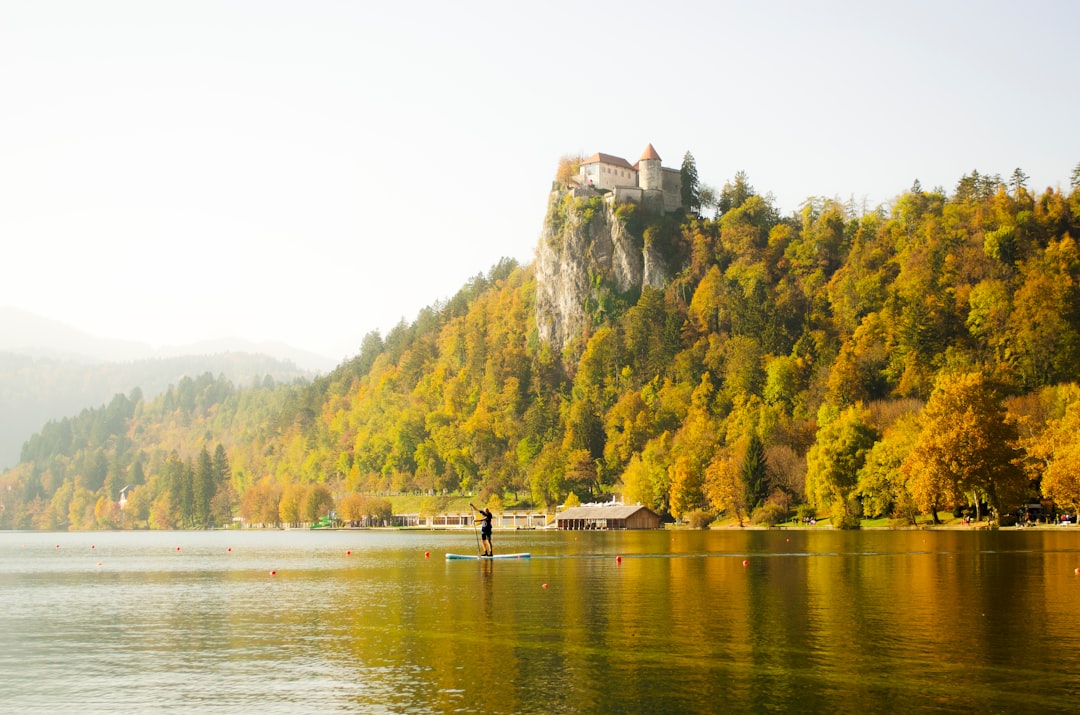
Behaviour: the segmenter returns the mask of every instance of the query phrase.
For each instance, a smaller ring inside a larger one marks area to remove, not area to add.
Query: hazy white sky
[[[531,261],[560,155],[603,151],[635,161],[649,142],[672,168],[691,150],[703,182],[719,187],[741,169],[788,214],[811,195],[887,202],[918,180],[951,189],[971,169],[1008,176],[1019,165],[1036,188],[1067,185],[1080,156],[1080,61],[1076,52],[1079,2],[676,2],[432,2],[0,0],[0,302],[102,335],[168,345],[229,336],[279,341],[339,358],[356,353],[363,333],[413,319],[420,308],[453,295],[471,275],[486,271],[502,256]]]

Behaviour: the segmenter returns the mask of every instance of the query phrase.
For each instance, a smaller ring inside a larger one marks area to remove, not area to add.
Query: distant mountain
[[[228,338],[183,345],[166,346],[156,349],[147,343],[104,338],[92,335],[57,321],[12,307],[0,306],[0,351],[36,357],[66,360],[81,363],[108,362],[121,362],[194,355],[214,355],[226,353],[240,353],[261,354],[293,363],[303,371],[326,373],[333,369],[338,361],[327,356],[306,351],[278,342],[256,343],[238,338]]]
[[[162,347],[154,353],[155,357],[162,358],[198,355],[219,355],[229,353],[242,353],[267,356],[293,364],[305,372],[325,374],[332,370],[340,361],[278,342],[261,342],[257,343],[237,338],[225,338],[227,339],[210,340],[184,345]]]
[[[154,351],[150,346],[130,341],[123,341],[96,337],[54,320],[15,308],[5,306],[0,308],[0,351],[30,356],[70,360],[83,363],[127,361],[151,357]]]
[[[224,377],[240,387],[269,376],[278,383],[309,379],[333,366],[330,359],[278,344],[254,344],[242,341],[218,341],[158,350],[136,342],[102,339],[57,322],[13,308],[0,308],[0,469],[14,466],[19,460],[22,444],[48,421],[75,415],[84,409],[100,407],[118,393],[128,394],[138,387],[149,400],[186,376],[194,377],[206,373]]]

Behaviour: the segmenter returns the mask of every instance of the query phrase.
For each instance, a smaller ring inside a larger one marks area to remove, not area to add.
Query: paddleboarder
[[[483,551],[482,555],[490,557],[493,556],[493,550],[491,540],[493,516],[491,510],[486,508],[482,510],[476,507],[470,501],[470,506],[479,513],[479,516],[475,517],[475,521],[481,523],[481,539],[483,547]]]

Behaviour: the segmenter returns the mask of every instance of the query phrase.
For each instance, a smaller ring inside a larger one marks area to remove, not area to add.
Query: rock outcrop
[[[660,252],[644,245],[641,237],[633,236],[618,216],[614,206],[597,198],[589,199],[577,198],[564,192],[555,192],[552,197],[536,257],[536,317],[540,339],[551,344],[558,350],[582,334],[590,318],[587,307],[598,302],[604,289],[622,294],[639,291],[646,286],[661,288],[670,280],[669,267]]]

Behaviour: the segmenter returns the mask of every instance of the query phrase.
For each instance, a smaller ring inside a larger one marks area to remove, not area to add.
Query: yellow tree
[[[175,500],[170,490],[164,490],[152,501],[148,516],[148,526],[153,529],[166,530],[177,528],[178,524],[176,517],[177,512]]]
[[[1075,379],[1080,375],[1080,310],[1076,307],[1080,301],[1080,249],[1067,233],[1060,241],[1051,241],[1042,254],[1026,262],[1022,268],[1023,280],[1014,295],[1014,308],[1009,318],[1011,347],[1017,356],[1019,374],[1030,387]]]
[[[241,499],[240,510],[241,515],[249,524],[278,525],[280,521],[279,510],[282,494],[282,488],[270,478],[264,478],[261,482],[249,488],[243,495]]]
[[[691,395],[690,406],[682,427],[677,434],[673,450],[675,458],[669,469],[671,477],[670,513],[677,518],[689,512],[707,506],[703,490],[705,469],[712,459],[716,451],[720,427],[712,411],[714,389],[709,374],[705,372]]]
[[[688,513],[703,506],[705,501],[703,492],[702,475],[694,466],[689,458],[685,456],[679,456],[669,469],[671,480],[671,499],[670,508],[672,516],[679,519]]]
[[[1075,511],[1080,510],[1080,402],[1075,402],[1067,408],[1064,416],[1049,423],[1041,438],[1033,448],[1045,461],[1046,466],[1042,475],[1041,487],[1043,496],[1055,502],[1060,506],[1069,507]]]
[[[151,497],[149,489],[146,485],[137,485],[129,494],[126,501],[123,512],[123,516],[125,524],[132,527],[139,522],[145,521],[149,518],[149,514],[151,503]]]
[[[648,472],[648,465],[636,453],[631,459],[622,475],[619,490],[625,502],[631,504],[642,504],[654,509],[658,508],[659,500],[653,489],[654,481]]]
[[[304,521],[314,522],[327,515],[334,510],[334,501],[329,489],[324,484],[312,484],[305,489],[299,505],[299,512]]]
[[[81,486],[75,486],[69,506],[68,512],[69,530],[81,530],[93,528],[96,522],[94,512],[95,500],[91,491]]]
[[[556,180],[562,184],[568,184],[572,177],[576,176],[583,158],[581,155],[563,155],[559,160],[557,169]]]
[[[652,424],[650,412],[639,391],[627,391],[607,413],[604,424],[605,434],[604,459],[606,468],[616,473],[627,467],[634,455],[641,451],[651,436]]]
[[[730,322],[725,314],[726,307],[723,300],[724,290],[723,276],[719,268],[713,265],[699,283],[690,302],[687,312],[687,318],[689,323],[698,334],[705,334],[718,332],[723,328],[727,328]]]
[[[818,430],[816,440],[808,452],[806,485],[808,495],[813,503],[824,506],[840,507],[841,512],[833,523],[842,526],[857,526],[859,514],[852,498],[856,490],[858,473],[862,468],[867,454],[877,439],[877,431],[867,423],[868,414],[861,404],[852,405],[837,414],[835,407],[825,404],[819,412],[819,421],[824,423]]]
[[[920,434],[902,466],[911,492],[921,508],[931,510],[936,524],[936,508],[967,495],[977,508],[984,497],[996,520],[1002,508],[1016,505],[1022,498],[1027,481],[1020,464],[1021,450],[1015,447],[1018,435],[1015,426],[1006,421],[1004,408],[986,377],[980,373],[939,376],[929,400],[920,417]]]
[[[282,523],[289,525],[298,525],[300,521],[300,505],[305,491],[305,487],[295,484],[289,484],[284,487],[278,507],[278,515]]]
[[[877,442],[869,452],[863,467],[859,472],[857,488],[866,515],[891,515],[914,524],[917,510],[901,468],[905,457],[910,453],[919,429],[917,418],[911,413],[903,416],[886,430],[881,440]]]
[[[711,507],[718,513],[728,512],[735,516],[739,526],[743,526],[746,507],[746,486],[742,478],[741,468],[744,461],[744,453],[749,439],[744,439],[732,448],[726,448],[719,450],[705,470],[704,485],[704,492]]]
[[[588,451],[584,449],[576,449],[570,451],[566,458],[565,474],[565,488],[576,494],[579,498],[583,496],[590,499],[598,494],[597,470],[595,462]]]
[[[879,313],[873,313],[864,317],[849,341],[845,342],[830,372],[828,383],[830,398],[838,404],[848,404],[883,397],[887,389],[884,374],[888,359],[885,321]]]
[[[357,493],[348,493],[338,501],[338,508],[339,516],[344,522],[356,523],[361,521],[365,515],[365,501],[364,497]]]

